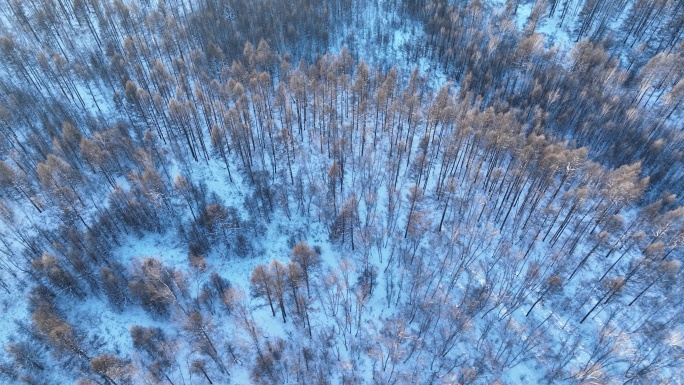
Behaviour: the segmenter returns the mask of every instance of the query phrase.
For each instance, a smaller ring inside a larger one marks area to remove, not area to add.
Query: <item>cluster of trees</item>
[[[313,58],[311,54],[328,46],[326,23],[343,24],[359,9],[347,0],[285,9],[270,2],[130,3],[99,1],[59,2],[46,6],[10,0],[5,10],[16,32],[2,37],[0,120],[3,137],[0,164],[0,283],[9,297],[23,294],[17,282],[30,282],[26,318],[19,321],[0,364],[0,376],[19,383],[47,383],[55,371],[82,384],[228,382],[231,374],[247,372],[254,383],[495,383],[520,364],[536,368],[539,381],[651,382],[681,376],[682,283],[679,271],[684,243],[684,212],[674,191],[682,191],[681,143],[670,124],[679,118],[681,57],[665,43],[650,59],[634,56],[627,69],[607,53],[609,45],[582,39],[567,56],[545,47],[532,26],[520,33],[509,21],[518,3],[510,1],[503,14],[488,17],[481,2],[460,3],[405,1],[402,10],[425,20],[427,41],[415,46],[445,65],[455,83],[436,85],[416,70],[387,69],[355,59],[347,49]],[[155,324],[130,326],[129,350],[112,347],[114,336],[98,335],[80,322],[74,306],[104,302],[115,317],[143,309]],[[188,258],[182,262],[150,256],[129,261],[117,246],[154,233],[179,240]],[[616,12],[605,1],[586,1],[577,36],[599,36]],[[262,257],[271,246],[264,236],[280,222],[309,223],[291,238],[289,255]],[[216,260],[250,267],[249,295],[231,284],[234,272],[211,267]],[[662,37],[677,28],[656,27],[644,10],[624,44],[648,31]],[[579,8],[580,2],[538,2],[530,24],[544,14]],[[327,232],[332,256],[304,242],[317,225]],[[651,13],[666,15],[677,6],[665,1]],[[206,184],[207,174],[220,178],[220,186]],[[282,321],[282,334],[265,332]]]
[[[681,3],[642,1],[631,2],[591,1],[537,1],[523,31],[518,30],[511,21],[520,1],[508,1],[503,12],[488,17],[487,5],[480,1],[464,2],[431,1],[418,12],[408,13],[423,22],[428,43],[415,48],[441,63],[446,72],[460,83],[461,88],[481,98],[484,106],[505,103],[525,111],[528,123],[541,126],[545,134],[570,140],[589,149],[593,158],[613,167],[640,161],[653,180],[650,196],[652,200],[664,191],[681,191],[682,145],[677,126],[681,114],[683,90],[682,77],[682,20]],[[560,52],[555,46],[549,48],[543,35],[535,32],[536,26],[546,18],[570,10],[569,20],[575,20],[585,32],[577,33],[577,42],[569,53]],[[644,32],[637,39],[643,39],[644,43],[635,48],[625,40],[640,26],[653,30],[650,40]],[[620,27],[606,28],[626,9],[630,9]],[[604,31],[590,34],[586,30]]]

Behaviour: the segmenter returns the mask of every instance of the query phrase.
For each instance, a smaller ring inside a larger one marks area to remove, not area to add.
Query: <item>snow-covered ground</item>
[[[410,241],[405,235],[410,189],[417,179],[412,164],[420,150],[419,133],[428,132],[424,122],[417,126],[410,159],[402,159],[396,173],[399,180],[396,192],[385,188],[396,174],[389,167],[376,165],[374,176],[385,184],[372,197],[359,195],[359,218],[371,217],[383,242],[353,249],[330,238],[330,224],[315,213],[330,209],[330,196],[319,192],[308,216],[303,207],[288,214],[279,208],[253,230],[254,252],[246,259],[221,244],[206,254],[207,271],[201,272],[189,265],[187,244],[178,236],[175,224],[160,233],[143,232],[141,236],[130,233],[110,254],[125,266],[151,256],[188,277],[190,297],[196,297],[212,272],[228,279],[249,312],[215,312],[210,334],[225,343],[234,343],[241,351],[230,365],[228,377],[211,368],[214,383],[246,384],[253,382],[250,371],[256,352],[247,324],[251,316],[259,330],[260,346],[270,348],[280,338],[291,343],[280,363],[285,374],[302,358],[296,348],[312,348],[322,362],[329,358],[335,369],[326,369],[329,382],[340,383],[355,375],[359,383],[394,383],[398,382],[465,383],[469,375],[479,375],[479,383],[539,384],[545,382],[543,367],[556,346],[546,347],[547,338],[557,343],[570,335],[579,335],[578,351],[568,366],[572,375],[590,364],[598,330],[611,321],[605,306],[598,309],[586,324],[578,325],[575,313],[587,311],[602,288],[592,281],[612,260],[587,263],[574,279],[564,283],[561,306],[550,299],[539,302],[530,317],[525,314],[543,290],[541,281],[526,286],[514,279],[525,299],[515,304],[498,286],[506,277],[523,276],[554,251],[546,244],[534,247],[529,260],[520,257],[524,251],[517,241],[496,229],[504,223],[459,223],[459,217],[479,218],[494,205],[513,205],[513,216],[522,203],[508,200],[507,196],[481,192],[472,197],[463,182],[454,199],[462,202],[463,212],[449,209],[448,228],[441,234],[432,231],[442,207],[436,193],[436,164],[426,184],[425,211],[431,214],[431,230],[421,239]],[[397,65],[403,85],[416,67],[435,93],[450,80],[440,66],[427,57],[415,55],[411,45],[425,36],[418,21],[402,21],[400,12],[381,0],[367,3],[343,36],[333,38],[333,55],[347,45],[355,55],[384,70]],[[91,295],[81,302],[62,292],[56,300],[70,303],[63,309],[69,322],[85,334],[97,353],[107,352],[136,360],[129,331],[133,325],[162,327],[173,338],[183,342],[172,377],[174,384],[204,383],[204,377],[189,371],[189,362],[198,356],[182,328],[185,318],[179,306],[168,319],[157,319],[135,304],[117,312],[102,295]],[[250,277],[255,266],[277,260],[286,263],[295,242],[303,242],[320,248],[322,265],[315,275],[309,324],[316,334],[310,339],[300,321],[290,314],[287,324],[273,316],[264,299],[250,296]],[[171,165],[170,178],[182,173],[193,185],[205,184],[227,207],[237,207],[244,220],[250,216],[244,202],[254,198],[245,170],[233,170],[232,183],[217,155],[208,162],[194,162],[187,168]],[[21,331],[12,320],[27,321],[30,317],[24,299],[29,279],[21,278],[12,281],[11,293],[0,292],[5,319],[0,330],[0,341],[8,341]],[[332,161],[327,153],[318,153],[315,142],[297,143],[297,156],[306,157],[309,168],[295,166],[295,176],[314,175],[322,187]],[[116,108],[105,86],[97,88],[93,97],[83,87],[77,87],[90,109],[99,109],[107,122],[123,119],[122,108]],[[568,31],[556,28],[554,18],[543,18],[535,30],[545,35],[547,43],[569,51],[573,44]],[[29,207],[24,215],[17,211],[19,227],[52,231],[57,225],[48,221],[53,212],[38,215]],[[480,162],[459,176],[469,183],[482,183],[489,160],[485,160],[484,147],[476,147],[474,138],[467,138]],[[378,269],[374,293],[366,298],[357,282],[366,264]],[[416,310],[414,301],[426,287],[437,287],[433,299],[420,304],[435,307],[434,316],[454,318],[427,321],[430,309]],[[415,281],[416,277],[435,277],[447,268],[454,272],[454,291],[449,295],[447,282]],[[527,2],[518,7],[515,24],[523,30],[535,3]],[[343,191],[363,191],[361,171],[346,180]],[[472,258],[464,269],[442,257],[450,245],[458,249],[453,260]],[[393,159],[386,156],[392,139],[382,138],[375,153],[390,166]],[[465,317],[451,348],[441,353],[438,346]],[[467,317],[472,298],[489,293],[484,308]],[[54,373],[56,384],[75,380],[68,368]],[[584,217],[560,234],[559,245],[571,238],[571,230],[584,223]],[[573,249],[575,258],[591,252],[590,241]],[[474,369],[498,365],[499,360],[508,362],[495,372],[481,373]],[[542,204],[563,214],[568,208],[553,200]],[[518,348],[524,349],[528,340],[534,344],[518,358],[506,355]],[[19,255],[22,247],[9,234],[11,253]],[[363,159],[357,149],[349,161],[360,169]],[[398,199],[397,217],[391,219],[389,200]],[[182,221],[191,221],[190,210],[179,209]],[[386,50],[377,51],[377,38],[384,39]],[[623,361],[605,368],[622,372]],[[632,348],[628,341],[619,340],[627,355]],[[174,205],[182,208],[184,201],[177,196],[171,198]],[[524,183],[520,195],[527,195],[533,186]],[[493,166],[506,167],[514,161],[512,157]],[[303,383],[298,378],[284,378],[281,383]],[[422,321],[433,326],[431,332],[420,330]],[[221,347],[222,357],[228,362],[230,355]],[[233,152],[231,161],[239,165],[238,156]],[[124,188],[130,188],[123,178],[119,178]],[[638,257],[635,250],[625,260]],[[295,208],[295,197],[286,196]],[[557,380],[574,383],[570,377]],[[485,242],[470,248],[474,241]],[[467,155],[457,152],[464,162]],[[626,218],[634,222],[634,213]]]

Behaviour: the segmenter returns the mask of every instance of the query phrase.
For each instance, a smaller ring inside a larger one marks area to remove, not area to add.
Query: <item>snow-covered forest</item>
[[[684,115],[684,1],[658,0],[3,0],[0,4],[0,254],[0,384],[151,384],[684,384],[684,279],[680,270],[684,247]]]

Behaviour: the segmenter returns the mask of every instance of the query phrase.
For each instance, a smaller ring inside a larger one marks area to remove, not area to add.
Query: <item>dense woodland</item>
[[[665,0],[381,0],[369,2],[358,0],[165,0],[3,0],[0,7],[0,298],[4,317],[1,325],[0,382],[11,384],[104,384],[625,384],[684,383],[684,313],[681,266],[684,241],[682,100],[684,96],[684,2]]]

